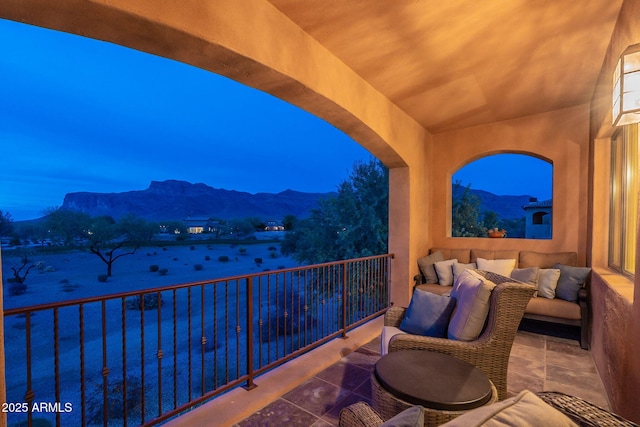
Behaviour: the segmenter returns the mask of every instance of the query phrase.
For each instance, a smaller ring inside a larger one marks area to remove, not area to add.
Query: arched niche
[[[452,176],[452,188],[451,237],[475,237],[482,238],[503,235],[507,238],[551,239],[553,218],[553,163],[549,160],[529,153],[513,152],[500,152],[486,155],[473,159],[458,169]],[[499,233],[489,233],[496,228]]]

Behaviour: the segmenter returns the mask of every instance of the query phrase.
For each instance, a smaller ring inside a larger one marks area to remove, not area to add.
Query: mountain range
[[[278,193],[260,193],[254,194],[232,190],[214,188],[202,183],[192,183],[175,180],[153,181],[146,190],[110,193],[74,192],[65,195],[61,208],[84,212],[92,216],[107,215],[117,218],[129,213],[145,219],[155,221],[182,220],[186,218],[205,218],[214,217],[220,219],[255,217],[265,220],[281,220],[286,215],[293,215],[300,218],[308,216],[312,209],[316,208],[320,199],[335,193],[310,193],[288,190]]]
[[[129,213],[148,220],[156,221],[179,220],[189,218],[213,218],[223,219],[257,217],[263,220],[280,220],[289,214],[301,218],[309,216],[311,210],[317,208],[319,200],[336,193],[310,193],[288,190],[278,193],[260,193],[254,194],[232,190],[214,188],[202,183],[192,183],[175,180],[165,181],[152,181],[147,189],[115,193],[74,192],[66,194],[61,208],[84,212],[92,216],[107,215],[117,218]],[[501,196],[482,190],[470,189],[472,193],[480,199],[480,211],[492,210],[504,219],[516,219],[524,216],[523,206],[529,202],[530,196]]]

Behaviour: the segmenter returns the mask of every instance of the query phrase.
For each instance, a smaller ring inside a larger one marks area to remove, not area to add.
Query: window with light
[[[612,140],[611,155],[610,211],[609,238],[609,267],[632,278],[635,274],[636,236],[636,224],[639,186],[638,169],[640,165],[638,145],[638,124],[633,124],[621,128],[614,136]]]

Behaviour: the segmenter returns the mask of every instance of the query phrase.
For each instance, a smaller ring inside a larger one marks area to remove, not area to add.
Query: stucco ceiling
[[[489,1],[463,0],[436,1],[432,0],[268,0],[277,8],[393,102],[413,117],[432,133],[509,119],[589,103],[621,5],[623,0],[493,0]]]

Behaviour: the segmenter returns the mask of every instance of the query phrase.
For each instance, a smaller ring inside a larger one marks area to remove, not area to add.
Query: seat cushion
[[[526,390],[521,392],[516,396],[491,405],[485,406],[466,413],[442,425],[448,427],[502,427],[507,426],[530,427],[577,427],[574,423],[565,415],[545,402],[530,391]]]
[[[384,326],[381,333],[381,347],[380,352],[382,357],[388,353],[389,342],[393,337],[400,334],[405,334],[407,333],[396,327],[390,326]]]
[[[535,297],[530,299],[525,311],[526,314],[532,314],[546,316],[572,320],[581,320],[580,306],[576,303],[563,300],[558,298],[550,299],[542,297]]]

